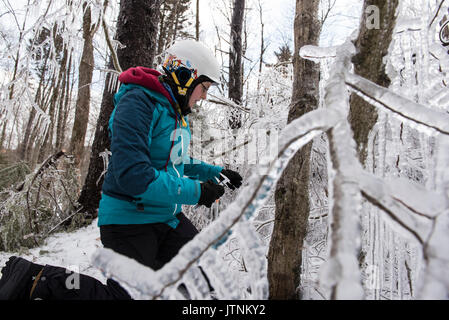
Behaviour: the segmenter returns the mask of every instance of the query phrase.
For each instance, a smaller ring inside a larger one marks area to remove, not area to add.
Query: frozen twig
[[[335,175],[332,180],[333,191],[332,217],[330,243],[330,259],[322,266],[321,282],[331,288],[331,299],[362,299],[364,294],[361,282],[361,275],[357,259],[360,243],[360,224],[359,209],[361,205],[360,191],[354,173],[360,171],[361,167],[356,154],[355,142],[352,137],[348,121],[344,120],[328,131],[329,146],[331,162],[335,171]],[[337,49],[337,58],[333,66],[332,75],[325,88],[325,103],[328,110],[341,110],[345,120],[349,111],[349,93],[344,82],[344,71],[350,68],[350,58],[355,52],[354,45],[349,41]]]
[[[238,109],[244,112],[249,113],[251,110],[242,106],[227,98],[222,96],[216,96],[212,94],[209,94],[210,96],[214,98],[215,99],[209,99],[207,100],[213,103],[227,106]]]
[[[33,225],[33,221],[35,218],[31,211],[30,200],[29,202],[31,188],[37,178],[50,166],[54,165],[54,164],[59,158],[65,154],[65,153],[64,149],[46,159],[39,169],[37,171],[33,177],[29,185],[26,195],[26,199],[27,209],[29,221],[30,230],[34,230],[36,234],[40,233],[36,230],[36,226]],[[37,240],[33,238],[35,242],[36,245],[38,245]]]
[[[116,70],[121,73],[123,71],[119,63],[118,57],[116,51],[113,46],[109,35],[108,27],[105,20],[104,15],[102,18],[102,23],[105,35],[105,38],[108,46],[111,52],[111,56],[112,60],[115,70]]]

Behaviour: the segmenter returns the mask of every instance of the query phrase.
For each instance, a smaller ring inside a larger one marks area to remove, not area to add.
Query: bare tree
[[[143,66],[152,67],[156,51],[156,41],[160,15],[160,0],[122,0],[120,4],[120,10],[117,25],[116,40],[125,46],[117,51],[118,59],[124,70],[134,66]],[[108,85],[111,75],[108,74],[102,100],[99,118],[98,118],[88,171],[81,194],[78,200],[85,213],[96,218],[99,201],[101,197],[102,175],[105,168],[100,154],[104,152],[110,148],[110,142],[108,136],[108,124],[109,118],[113,110],[113,93],[109,92]],[[113,60],[112,57],[109,63],[109,68],[113,70]],[[139,10],[135,9],[138,6]]]
[[[53,80],[51,89],[52,91],[48,109],[48,115],[50,119],[49,125],[46,131],[43,141],[40,146],[37,161],[42,163],[49,154],[53,153],[55,145],[53,143],[56,136],[59,116],[58,115],[62,106],[59,102],[64,99],[64,95],[66,92],[64,91],[66,75],[69,70],[68,64],[71,59],[72,51],[66,46],[62,46],[62,38],[57,24],[54,24],[51,35],[54,42],[61,41],[61,52],[62,56],[60,61],[59,70]]]
[[[270,299],[299,299],[298,287],[300,283],[300,275],[302,259],[301,253],[303,241],[305,237],[309,213],[309,182],[311,142],[296,153],[289,163],[278,182],[275,193],[275,200],[276,206],[274,227],[270,244],[268,258],[268,275],[270,291]],[[288,117],[288,123],[317,108],[319,100],[319,66],[312,62],[301,58],[298,50],[305,45],[317,45],[319,40],[320,24],[318,17],[319,0],[296,0],[296,14],[294,24],[295,54],[293,55],[294,77],[292,100]]]
[[[395,16],[399,0],[384,1],[382,0],[365,0],[363,8],[363,19],[361,19],[360,32],[355,44],[358,53],[352,59],[356,74],[366,78],[379,85],[387,88],[391,82],[385,71],[385,66],[383,59],[387,54],[396,21]],[[367,156],[368,136],[377,121],[378,117],[376,109],[357,95],[353,94],[351,98],[349,119],[354,136],[356,142],[361,163],[364,164]],[[376,8],[380,11],[366,11],[371,8]]]
[[[20,26],[16,13],[11,9],[8,10],[13,16],[16,25],[19,31],[18,48],[15,56],[14,61],[13,73],[11,81],[11,85],[9,89],[9,100],[12,100],[14,96],[14,92],[15,82],[17,75],[19,67],[20,53],[22,44],[24,37],[25,28],[29,11],[29,7],[30,1],[28,0],[26,12],[24,17],[22,26]],[[2,131],[0,135],[0,150],[4,145],[6,138],[6,129],[8,125],[8,120],[7,117],[4,121]],[[10,2],[6,1],[7,8],[12,8]],[[1,113],[0,116],[1,119]]]
[[[242,43],[242,33],[245,4],[245,0],[234,0],[234,5],[231,24],[231,38],[230,43],[229,66],[229,98],[237,104],[241,104],[242,100],[243,91],[242,68],[242,52],[243,48]],[[229,121],[230,127],[234,129],[241,127],[241,120],[238,113],[231,113],[231,117]]]
[[[94,65],[94,57],[93,53],[94,49],[93,44],[93,37],[101,24],[100,19],[94,24],[92,24],[91,11],[90,5],[84,1],[83,6],[84,15],[83,16],[83,40],[84,38],[83,50],[81,60],[79,67],[79,73],[78,92],[75,113],[75,117],[72,132],[70,147],[70,151],[74,156],[76,166],[80,165],[84,150],[84,144],[87,128],[90,106],[90,86],[92,81]],[[104,9],[106,9],[109,0],[105,0],[104,5]],[[98,18],[101,19],[101,13]]]

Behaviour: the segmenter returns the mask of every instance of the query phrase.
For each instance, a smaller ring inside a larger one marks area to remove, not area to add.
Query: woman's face
[[[203,82],[198,85],[195,88],[190,96],[188,106],[191,108],[199,101],[207,98],[207,92],[210,87],[212,83],[210,82]]]

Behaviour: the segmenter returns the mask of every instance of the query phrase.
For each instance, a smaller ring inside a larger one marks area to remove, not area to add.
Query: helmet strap
[[[188,80],[186,84],[182,87],[177,77],[175,72],[174,71],[170,73],[174,81],[177,86],[178,90],[178,94],[184,96],[187,94],[187,91],[190,86],[194,80],[194,78],[192,77]]]
[[[188,100],[189,91],[192,89],[190,84],[194,82],[189,83],[189,88],[185,88],[185,90],[186,94],[183,95],[179,94],[180,87],[182,91],[182,89],[178,79],[177,78],[174,74],[170,72],[166,72],[166,75],[162,77],[160,81],[163,81],[167,83],[171,89],[172,92],[177,103],[176,102],[177,107],[174,106],[176,110],[177,111],[183,116],[184,116],[188,115],[191,111],[191,110],[188,106]]]

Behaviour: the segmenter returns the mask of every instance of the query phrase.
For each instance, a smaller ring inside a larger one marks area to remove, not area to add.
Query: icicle
[[[202,273],[199,268],[193,267],[188,270],[186,274],[183,278],[183,283],[185,283],[192,300],[207,300],[211,299],[209,288],[207,283]]]
[[[385,260],[384,255],[385,233],[385,222],[382,218],[378,213],[379,225],[379,254],[377,268],[378,273],[376,276],[377,284],[376,289],[378,290],[378,294],[379,300],[383,300],[384,275]]]
[[[260,241],[259,237],[251,223],[248,221],[240,223],[237,227],[237,232],[241,249],[246,259],[245,259],[248,271],[250,275],[251,293],[251,299],[268,299],[267,260],[259,257],[264,257],[264,248]]]
[[[394,235],[390,228],[388,232],[389,238],[388,242],[389,256],[389,280],[390,300],[394,300],[393,288],[394,284],[394,274],[395,276],[394,269],[394,256],[395,252],[394,241]]]
[[[204,270],[209,277],[211,284],[215,289],[217,298],[220,299],[232,300],[241,299],[238,288],[239,282],[227,268],[225,264],[221,263],[217,263],[218,259],[217,252],[216,250],[208,250],[203,256],[201,260],[202,265]]]

